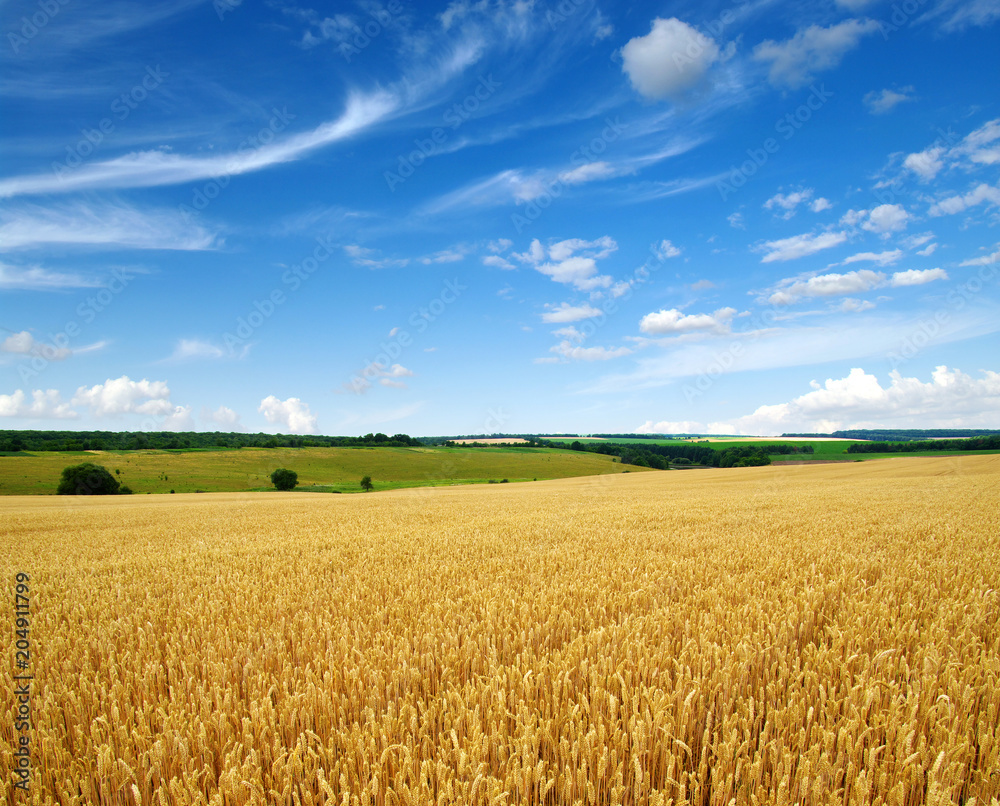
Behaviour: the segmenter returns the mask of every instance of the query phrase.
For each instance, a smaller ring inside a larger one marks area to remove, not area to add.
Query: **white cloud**
[[[568,323],[601,316],[603,311],[588,304],[575,306],[563,301],[557,307],[550,304],[544,306],[551,309],[541,315],[542,321],[548,323]]]
[[[731,227],[738,229],[745,230],[746,226],[742,212],[734,212],[726,218]]]
[[[276,396],[270,395],[262,400],[258,410],[269,423],[282,425],[289,434],[311,434],[316,432],[317,416],[311,413],[308,405],[298,398],[291,397],[284,401],[279,400]]]
[[[512,240],[505,238],[501,238],[488,243],[487,248],[494,253],[498,253],[506,251],[514,245]]]
[[[830,209],[832,209],[832,203],[827,199],[823,197],[818,197],[810,203],[809,207],[812,212],[817,213]]]
[[[793,431],[825,431],[863,427],[905,427],[990,426],[995,424],[995,412],[1000,409],[1000,373],[985,370],[983,378],[977,380],[959,371],[940,366],[933,371],[931,382],[924,383],[917,378],[904,378],[896,369],[890,373],[891,384],[884,388],[876,377],[859,368],[852,369],[846,378],[829,379],[821,386],[787,403],[761,406],[752,414],[738,419],[735,424],[740,433],[771,434]]]
[[[928,182],[936,177],[944,167],[942,156],[947,152],[943,146],[936,146],[920,152],[910,154],[903,160],[903,167],[918,176],[922,182]]]
[[[837,309],[843,312],[851,313],[855,313],[873,309],[876,303],[866,300],[861,300],[853,298],[845,298],[840,304]]]
[[[647,420],[644,424],[635,429],[634,433],[649,434],[678,434],[707,433],[702,429],[706,428],[704,424],[696,421],[660,421],[655,423],[651,420]]]
[[[131,413],[155,416],[168,416],[175,410],[169,399],[170,391],[165,381],[134,381],[124,375],[117,379],[107,379],[104,384],[98,384],[89,388],[85,386],[79,387],[72,400],[73,405],[87,406],[95,416],[119,415]]]
[[[344,247],[344,251],[351,259],[355,265],[371,269],[400,268],[407,266],[409,263],[409,259],[378,258],[376,250],[362,247],[356,244],[351,244]]]
[[[846,265],[858,262],[867,261],[876,263],[881,266],[891,265],[897,262],[903,257],[903,251],[899,249],[888,251],[884,251],[879,253],[869,252],[858,253],[845,259],[839,264],[833,265]]]
[[[894,287],[900,287],[920,285],[938,280],[947,280],[948,276],[947,272],[940,268],[936,268],[925,270],[908,270],[899,272],[895,272],[892,276],[890,284]]]
[[[592,181],[614,177],[622,174],[622,170],[607,162],[601,161],[595,161],[580,166],[560,174],[559,179],[568,184],[582,184]]]
[[[22,331],[13,334],[0,342],[0,352],[21,355],[37,355],[49,361],[63,360],[72,355],[73,351],[66,347],[61,347],[37,341],[29,331]]]
[[[930,256],[935,252],[938,247],[938,243],[932,243],[922,250],[918,250],[916,254],[923,256]]]
[[[949,279],[945,270],[938,268],[926,270],[908,270],[894,273],[889,279],[884,273],[865,269],[841,274],[834,273],[812,276],[805,275],[780,281],[774,288],[766,300],[773,305],[784,305],[793,304],[803,299],[862,293],[887,286],[898,287],[918,285],[938,280]],[[855,304],[850,310],[859,310]]]
[[[889,89],[884,89],[879,92],[871,91],[864,96],[863,102],[871,114],[879,115],[887,113],[901,103],[915,100],[912,94],[915,89],[911,86],[903,88],[900,93]]]
[[[868,270],[860,270],[842,274],[832,273],[804,278],[791,278],[780,281],[767,300],[771,305],[783,305],[792,304],[807,298],[837,296],[865,292],[881,286],[886,282],[885,274]]]
[[[682,250],[674,245],[670,240],[664,239],[660,244],[653,247],[654,254],[661,260],[664,260],[680,256],[682,254]]]
[[[581,239],[568,239],[552,243],[546,249],[537,238],[533,240],[528,251],[521,253],[514,253],[513,257],[528,265],[557,282],[570,285],[579,290],[591,291],[598,288],[608,288],[613,282],[611,276],[598,274],[596,261],[605,258],[617,249],[617,243],[610,237],[604,236],[593,241],[588,241]]]
[[[691,26],[675,18],[655,18],[649,34],[631,39],[621,50],[623,60],[622,69],[628,76],[633,87],[645,97],[656,100],[678,100],[705,80],[708,69],[721,55],[715,42]]]
[[[163,419],[159,426],[160,430],[167,431],[193,431],[195,428],[195,423],[192,414],[192,408],[189,406],[175,406],[171,412]]]
[[[848,51],[856,47],[863,36],[879,29],[879,24],[873,20],[850,19],[827,28],[815,25],[799,30],[792,39],[779,43],[769,39],[759,44],[753,50],[753,59],[770,64],[769,77],[772,84],[794,88],[803,86],[813,80],[813,74],[837,66]]]
[[[68,403],[62,401],[60,393],[54,389],[32,391],[30,403],[22,390],[18,389],[12,395],[0,394],[0,417],[13,417],[29,419],[73,419],[78,416]]]
[[[420,260],[422,264],[427,265],[456,262],[461,261],[465,256],[465,252],[459,249],[446,249],[435,253],[431,256],[425,257]]]
[[[970,26],[987,27],[1000,17],[1000,8],[994,0],[942,0],[939,4],[925,15],[928,18],[947,17],[941,24],[942,29],[948,32],[960,31]]]
[[[990,265],[1000,263],[1000,248],[998,250],[990,254],[975,258],[971,258],[959,264],[964,267],[971,266],[977,266]]]
[[[39,266],[19,267],[0,261],[0,289],[14,289],[48,291],[55,291],[76,288],[91,288],[100,287],[101,283],[91,278],[87,278],[79,274],[52,271]]]
[[[808,233],[774,241],[769,241],[755,248],[756,251],[766,251],[761,263],[792,260],[810,255],[825,249],[839,245],[847,240],[847,234],[843,232],[824,232],[816,235]]]
[[[6,249],[27,249],[53,245],[134,249],[196,251],[216,249],[221,243],[217,234],[186,218],[180,211],[166,209],[144,210],[122,203],[79,202],[54,206],[22,205],[4,210],[0,215],[0,241]]]
[[[893,204],[883,204],[869,211],[866,221],[861,225],[862,229],[888,237],[890,233],[904,229],[910,217],[902,206]]]
[[[484,257],[482,261],[484,265],[506,270],[514,270],[516,267],[504,258],[498,255],[489,255]]]
[[[632,350],[626,347],[611,349],[603,347],[592,347],[586,348],[575,345],[569,340],[565,340],[549,349],[569,360],[594,361],[600,361],[609,360],[631,354]]]
[[[196,359],[219,359],[225,357],[228,353],[222,348],[205,340],[195,339],[180,339],[168,360],[177,361]]]
[[[563,328],[556,329],[553,333],[566,339],[577,342],[581,342],[585,338],[585,334],[579,331],[575,326],[571,325]]]
[[[62,193],[101,188],[138,188],[181,184],[218,177],[238,175],[262,170],[278,164],[294,161],[319,148],[351,137],[399,111],[401,99],[391,92],[378,91],[368,95],[355,94],[350,97],[340,118],[322,123],[312,130],[284,137],[276,137],[270,144],[254,149],[245,148],[210,156],[181,155],[164,149],[130,153],[113,159],[88,163],[63,176],[48,172],[0,180],[0,198],[27,194]],[[271,118],[271,131],[281,132],[295,116],[282,110]]]
[[[946,198],[932,206],[928,213],[933,216],[950,215],[957,214],[982,203],[995,206],[1000,205],[1000,188],[983,183],[965,195],[956,195]]]
[[[771,210],[778,208],[784,211],[782,217],[787,220],[794,216],[798,205],[808,201],[812,196],[814,191],[810,188],[806,188],[799,191],[792,192],[788,194],[778,193],[767,200],[763,205],[765,209]]]
[[[1000,119],[994,119],[984,124],[966,136],[961,144],[954,149],[954,153],[965,157],[973,163],[984,165],[992,165],[1000,163],[1000,125]]]
[[[244,430],[240,421],[240,415],[232,409],[223,405],[214,411],[204,407],[202,410],[200,418],[204,423],[211,423],[220,426],[225,430],[234,431]]]
[[[711,314],[696,314],[686,315],[676,309],[663,310],[645,315],[640,321],[639,328],[641,332],[651,335],[670,335],[696,332],[729,333],[732,318],[736,315],[737,311],[729,306],[718,310]]]

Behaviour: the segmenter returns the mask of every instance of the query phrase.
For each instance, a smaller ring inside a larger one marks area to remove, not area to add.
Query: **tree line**
[[[952,438],[982,436],[999,435],[1000,431],[988,429],[853,429],[824,433],[801,434],[789,433],[782,434],[783,437],[831,438],[891,442],[920,441],[935,438]]]
[[[670,465],[696,465],[725,468],[734,467],[761,466],[771,464],[770,454],[813,453],[812,445],[797,446],[783,445],[760,445],[751,443],[719,450],[696,444],[671,445],[615,443],[611,442],[583,443],[577,440],[568,445],[571,450],[597,453],[619,457],[620,463],[668,470]],[[566,447],[550,441],[538,440],[545,447]]]
[[[992,450],[1000,449],[1000,433],[989,436],[973,437],[965,439],[946,439],[922,441],[894,442],[877,442],[855,443],[848,447],[847,453],[892,453],[926,451],[959,451]]]
[[[383,433],[371,433],[358,437],[309,435],[303,436],[232,432],[120,432],[98,431],[9,431],[0,431],[0,452],[15,453],[24,451],[147,450],[180,450],[258,448],[341,447],[414,447],[423,445],[421,441],[401,433],[390,436]]]

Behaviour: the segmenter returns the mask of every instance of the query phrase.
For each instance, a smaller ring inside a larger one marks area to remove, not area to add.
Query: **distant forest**
[[[945,439],[922,441],[894,442],[869,442],[852,444],[847,448],[847,453],[899,453],[925,451],[960,451],[993,450],[1000,449],[1000,433],[989,436],[984,436],[961,439]]]
[[[944,438],[957,438],[983,436],[1000,435],[1000,430],[980,429],[904,429],[900,430],[882,429],[857,429],[851,430],[836,431],[831,433],[784,433],[781,437],[816,438],[831,438],[888,442],[903,442]]]
[[[146,450],[201,450],[210,449],[302,447],[370,447],[375,446],[398,447],[421,446],[424,442],[403,434],[387,435],[382,433],[368,434],[362,437],[308,436],[277,435],[261,433],[253,434],[228,432],[119,432],[97,431],[7,431],[0,431],[0,452],[13,453],[25,451]]]

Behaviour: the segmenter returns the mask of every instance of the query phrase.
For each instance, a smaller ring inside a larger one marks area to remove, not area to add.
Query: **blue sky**
[[[1000,6],[993,0],[861,0],[606,4],[589,2],[303,3],[298,0],[4,1],[0,53],[0,428],[130,430],[233,430],[329,434],[655,431],[766,434],[858,427],[1000,427],[1000,186]]]

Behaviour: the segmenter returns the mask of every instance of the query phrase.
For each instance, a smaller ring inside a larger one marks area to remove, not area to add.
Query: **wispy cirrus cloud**
[[[18,266],[0,261],[0,289],[16,290],[56,291],[81,288],[97,288],[104,284],[98,280],[75,272],[59,272],[37,265]]]
[[[28,250],[54,245],[114,249],[154,249],[188,251],[210,250],[221,246],[221,237],[202,224],[187,220],[180,211],[165,209],[141,210],[129,204],[106,202],[79,202],[48,206],[25,204],[7,207],[0,215],[0,248],[7,250]]]
[[[256,148],[243,146],[231,152],[207,157],[184,155],[157,149],[127,154],[110,160],[88,163],[67,174],[42,173],[0,180],[0,198],[31,194],[52,194],[93,189],[116,189],[150,187],[178,184],[222,176],[249,173],[296,160],[317,149],[351,137],[398,112],[403,101],[398,94],[381,90],[367,94],[357,93],[349,97],[344,112],[339,118],[321,124],[310,131],[292,135]],[[275,113],[276,122],[271,128],[281,131],[295,116],[282,110]]]

